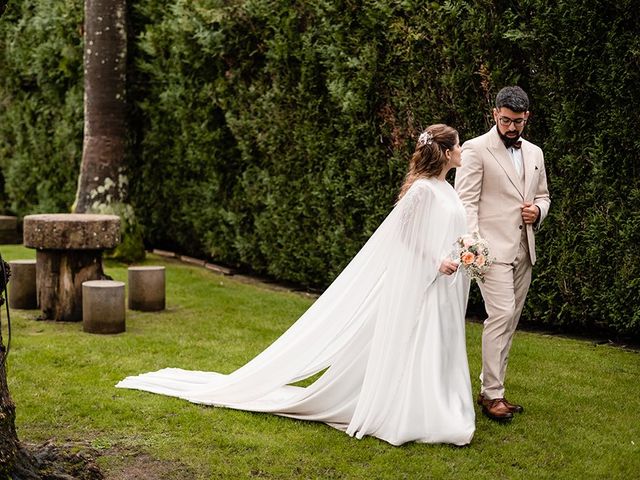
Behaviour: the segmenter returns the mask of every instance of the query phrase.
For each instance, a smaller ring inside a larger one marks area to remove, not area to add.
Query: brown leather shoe
[[[502,400],[512,413],[521,413],[525,412],[523,406],[517,404],[513,404],[509,402],[506,398],[503,398]],[[483,404],[484,395],[481,392],[478,396],[477,401],[478,405],[482,406]]]
[[[507,407],[511,413],[523,413],[525,408],[521,405],[516,404],[518,403],[512,403],[508,400],[505,398],[501,399]],[[478,395],[478,405],[482,406],[482,401],[484,400],[484,396],[481,392]]]
[[[517,404],[513,404],[510,402],[505,398],[503,398],[504,403],[505,403],[512,413],[523,413],[524,409],[522,405]]]
[[[482,407],[483,413],[492,420],[503,421],[511,420],[513,418],[513,414],[505,402],[504,398],[490,399],[479,395],[478,402]]]

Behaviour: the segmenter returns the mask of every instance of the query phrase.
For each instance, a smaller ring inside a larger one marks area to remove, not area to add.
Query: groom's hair
[[[501,89],[496,96],[496,108],[505,107],[515,112],[526,112],[529,108],[529,100],[525,91],[521,88],[517,86],[509,86]]]

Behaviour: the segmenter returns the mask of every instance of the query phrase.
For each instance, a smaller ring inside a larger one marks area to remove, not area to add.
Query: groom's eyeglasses
[[[512,123],[513,123],[518,127],[522,126],[527,123],[526,122],[527,120],[523,118],[513,119],[508,117],[500,116],[499,119],[500,124],[504,126],[508,126]]]

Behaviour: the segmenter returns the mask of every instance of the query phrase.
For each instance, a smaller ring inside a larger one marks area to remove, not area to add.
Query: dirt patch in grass
[[[197,474],[186,465],[180,462],[176,462],[164,460],[160,460],[144,452],[116,447],[113,447],[105,451],[101,452],[101,457],[99,461],[104,475],[104,480],[180,480],[197,478]]]

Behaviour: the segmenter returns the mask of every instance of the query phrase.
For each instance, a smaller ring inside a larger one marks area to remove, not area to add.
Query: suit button
[[[519,225],[519,229],[522,230],[523,229],[523,225]]]

